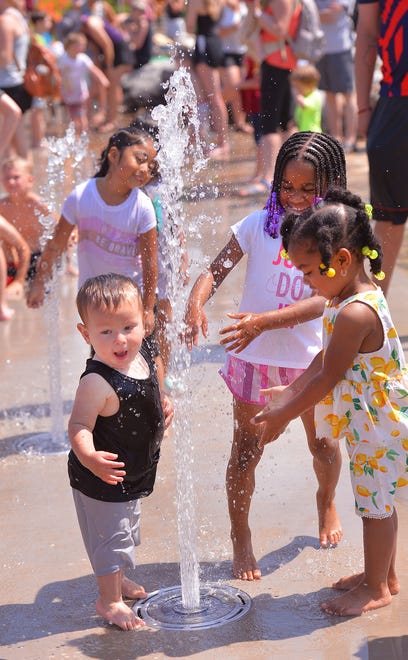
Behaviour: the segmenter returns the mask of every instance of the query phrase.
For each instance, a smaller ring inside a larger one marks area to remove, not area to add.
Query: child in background
[[[281,245],[279,228],[286,211],[299,213],[311,207],[317,197],[321,197],[331,182],[346,187],[346,174],[344,154],[340,144],[328,135],[306,132],[293,134],[282,146],[277,157],[272,191],[265,208],[254,212],[232,227],[233,236],[205,272],[197,280],[190,295],[185,316],[187,346],[197,345],[200,330],[206,338],[208,331],[208,324],[203,306],[244,255],[248,255],[245,284],[239,313],[228,315],[236,321],[223,332],[229,335],[221,342],[229,345],[226,362],[221,372],[233,396],[234,430],[232,450],[227,469],[226,481],[234,559],[233,572],[236,577],[245,580],[260,579],[261,572],[254,555],[249,524],[249,510],[255,486],[255,470],[263,452],[258,449],[260,429],[249,422],[267,401],[258,391],[267,384],[288,384],[302,372],[321,348],[320,318],[325,300],[302,283],[302,275],[280,255]],[[341,464],[341,455],[337,444],[325,439],[316,440],[313,413],[310,409],[302,417],[318,483],[317,499],[320,544],[325,547],[340,541],[342,533],[334,501],[334,495]]]
[[[10,320],[14,316],[14,311],[7,303],[7,299],[12,299],[16,300],[22,298],[25,280],[30,261],[30,250],[28,244],[21,235],[4,217],[0,216],[0,321]],[[16,254],[17,260],[13,280],[9,283],[7,272],[7,262],[4,252],[4,248],[11,250]]]
[[[20,157],[15,157],[7,160],[2,164],[2,183],[7,195],[0,198],[0,213],[12,224],[28,243],[31,255],[30,260],[30,266],[26,277],[30,280],[34,278],[36,270],[36,264],[41,253],[41,238],[45,231],[45,226],[57,222],[57,218],[47,207],[45,203],[38,194],[34,192],[34,178],[32,172],[32,166],[30,162]],[[14,258],[12,254],[6,254],[9,265],[8,272],[9,277],[13,279],[15,271]],[[72,251],[68,251],[67,272],[73,275],[78,275],[72,261]]]
[[[259,67],[255,61],[247,54],[243,58],[244,77],[240,84],[240,88],[243,108],[247,115],[247,120],[253,129],[253,135],[255,143],[256,163],[255,173],[251,178],[254,182],[239,188],[237,194],[242,197],[264,194],[269,191],[269,182],[260,179],[263,170],[260,149],[259,147],[262,135],[261,128],[260,95],[260,72]]]
[[[147,597],[145,589],[125,576],[125,566],[135,568],[134,549],[140,542],[140,499],[149,495],[153,490],[164,429],[170,424],[173,413],[169,399],[162,401],[153,357],[144,336],[143,307],[139,290],[131,279],[113,273],[88,279],[79,290],[77,297],[77,308],[82,321],[77,328],[91,348],[91,355],[78,387],[68,428],[72,448],[68,460],[68,470],[83,540],[98,583],[99,594],[96,604],[97,613],[123,630],[132,630],[145,625],[124,601],[123,597],[134,600]]]
[[[294,118],[298,131],[307,131],[322,132],[321,122],[322,112],[322,94],[318,88],[320,75],[316,68],[311,64],[298,64],[295,69],[291,72],[290,77],[293,93],[296,105]]]
[[[371,274],[383,280],[381,248],[371,229],[370,222],[360,198],[345,191],[332,190],[326,196],[324,204],[297,217],[289,216],[280,227],[284,246],[293,265],[303,272],[304,281],[327,299],[323,319],[323,349],[314,359],[304,374],[287,387],[263,391],[273,400],[254,420],[263,431],[259,446],[276,439],[287,423],[313,406],[315,410],[317,438],[330,437],[335,441],[344,435],[350,460],[350,471],[356,512],[363,520],[364,572],[341,579],[332,586],[346,593],[320,605],[327,613],[340,616],[353,616],[388,605],[399,589],[395,566],[398,521],[394,503],[395,494],[399,488],[407,485],[408,445],[408,376],[403,351],[382,292],[365,272],[364,257],[369,259]]]
[[[46,137],[47,127],[47,109],[49,105],[53,103],[53,99],[42,98],[34,97],[31,106],[31,129],[32,147],[35,148],[42,146],[43,139]],[[32,39],[37,43],[43,47],[49,49],[51,57],[56,61],[54,54],[52,52],[52,44],[53,40],[52,33],[53,24],[51,16],[43,11],[36,10],[30,13],[30,20],[32,28]]]
[[[104,120],[107,103],[107,91],[110,83],[106,75],[96,66],[85,52],[87,41],[83,34],[70,32],[64,40],[65,51],[57,61],[61,76],[61,99],[67,109],[70,120],[74,123],[75,129],[77,134],[88,130],[88,103],[90,95],[89,79],[96,85],[99,102],[99,112],[92,117],[95,125]]]
[[[152,138],[145,132],[132,127],[117,130],[111,137],[101,156],[99,170],[95,176],[76,187],[64,202],[60,218],[52,238],[46,245],[37,267],[37,275],[28,293],[27,302],[29,307],[38,307],[43,303],[46,284],[52,275],[53,267],[66,248],[74,226],[78,227],[78,252],[79,286],[89,277],[114,272],[127,276],[137,282],[143,292],[144,324],[147,334],[152,334],[155,324],[154,310],[157,282],[157,236],[155,212],[151,200],[138,188],[144,185],[155,169],[156,152]]]

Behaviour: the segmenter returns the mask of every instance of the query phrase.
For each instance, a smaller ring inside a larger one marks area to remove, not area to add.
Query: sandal
[[[266,180],[262,179],[262,180],[254,182],[242,187],[237,190],[237,195],[244,198],[253,196],[262,195],[268,194],[270,190],[270,186]]]

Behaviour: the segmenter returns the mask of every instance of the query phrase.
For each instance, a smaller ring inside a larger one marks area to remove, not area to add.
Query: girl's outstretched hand
[[[200,328],[204,337],[207,338],[208,334],[208,321],[205,313],[202,307],[188,304],[184,319],[184,322],[186,327],[183,338],[186,343],[188,349],[191,350],[193,346],[198,346]]]
[[[277,439],[286,428],[288,421],[283,422],[282,407],[293,395],[288,386],[277,386],[266,389],[259,390],[263,396],[269,396],[272,400],[264,407],[265,408],[250,421],[255,424],[263,424],[262,438],[258,441],[258,448],[261,449],[267,444]]]
[[[223,345],[227,345],[225,350],[229,351],[233,350],[237,353],[239,353],[243,350],[263,331],[257,322],[260,314],[242,312],[240,313],[229,313],[228,317],[232,319],[236,319],[236,322],[230,325],[225,327],[218,332],[223,335],[229,335],[219,342]]]

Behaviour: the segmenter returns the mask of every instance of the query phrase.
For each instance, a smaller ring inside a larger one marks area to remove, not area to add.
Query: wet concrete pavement
[[[363,660],[402,660],[408,658],[408,558],[405,551],[408,543],[408,494],[398,502],[400,525],[397,566],[402,590],[389,607],[357,618],[333,618],[320,612],[319,603],[332,595],[331,584],[336,578],[362,569],[361,522],[355,515],[345,455],[336,501],[343,522],[344,539],[337,548],[322,550],[318,548],[316,509],[314,501],[315,480],[304,434],[299,422],[293,422],[280,440],[267,448],[257,472],[257,487],[252,506],[253,544],[263,572],[262,580],[248,584],[232,578],[224,476],[232,435],[231,398],[217,372],[224,355],[218,344],[218,331],[227,312],[237,308],[244,268],[235,268],[208,308],[211,336],[192,356],[191,379],[191,422],[194,445],[194,469],[199,529],[198,548],[202,580],[235,586],[249,594],[252,602],[250,611],[244,618],[220,627],[190,631],[147,630],[125,633],[110,627],[94,614],[96,587],[78,529],[66,473],[66,454],[27,455],[18,451],[18,441],[50,429],[47,343],[44,310],[27,310],[23,304],[15,304],[16,316],[10,323],[0,323],[0,355],[2,375],[2,404],[0,414],[0,660],[34,660],[46,658],[96,658],[100,660],[119,660],[175,658],[224,659],[341,660],[354,657]],[[180,583],[176,512],[176,484],[173,438],[165,440],[154,493],[143,502],[142,543],[136,553],[138,567],[134,577],[150,591]],[[203,213],[200,236],[190,237],[193,276],[202,265],[204,255],[213,256],[224,243],[228,226],[264,202],[260,199],[244,202],[230,194],[233,187],[250,176],[253,165],[250,138],[233,134],[234,150],[230,163],[213,165],[201,177],[201,189],[207,196],[199,205],[186,203],[187,214]],[[76,329],[74,302],[76,283],[63,275],[60,284],[60,324],[63,402],[67,417],[88,350]],[[406,244],[388,296],[394,320],[406,347],[408,339]],[[367,168],[364,154],[351,154],[348,158],[349,187],[367,197]],[[218,185],[221,195],[215,200],[210,192]]]

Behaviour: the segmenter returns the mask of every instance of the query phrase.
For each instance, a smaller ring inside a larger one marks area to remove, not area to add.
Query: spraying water
[[[185,216],[181,199],[183,188],[183,171],[186,161],[191,160],[195,172],[199,171],[205,164],[199,136],[199,122],[196,95],[188,72],[182,68],[172,74],[165,97],[166,105],[157,106],[152,112],[152,118],[158,122],[158,137],[160,148],[157,158],[161,179],[161,202],[166,218],[163,228],[165,239],[163,252],[165,260],[171,265],[167,294],[173,309],[173,324],[168,328],[172,354],[172,373],[175,386],[173,395],[177,422],[174,426],[177,470],[178,520],[178,529],[180,553],[180,566],[183,606],[190,611],[198,607],[200,599],[199,568],[197,557],[196,538],[195,498],[193,482],[193,457],[189,410],[190,398],[188,397],[190,356],[185,346],[177,339],[183,329],[183,317],[186,300],[186,292],[180,271],[180,266],[182,259]]]
[[[39,434],[39,437],[30,439],[25,444],[24,448],[41,453],[55,453],[68,450],[68,444],[65,436],[61,373],[61,358],[59,324],[59,281],[58,268],[54,266],[53,275],[48,288],[44,306],[47,335],[47,349],[51,429],[50,434]],[[67,165],[72,165],[74,175],[68,178],[74,185],[79,182],[82,172],[79,166],[84,159],[87,152],[88,138],[84,133],[78,140],[75,134],[74,127],[71,123],[64,136],[60,138],[49,138],[48,160],[46,168],[47,178],[47,186],[40,191],[46,201],[50,211],[48,215],[39,215],[39,221],[44,228],[40,241],[42,250],[51,237],[55,227],[55,215],[59,214],[63,198],[67,179]]]
[[[185,218],[181,199],[183,185],[182,174],[185,163],[189,161],[194,176],[205,164],[199,137],[199,122],[196,97],[189,74],[182,67],[171,76],[165,98],[167,105],[155,108],[151,114],[158,123],[160,150],[157,158],[162,179],[161,202],[166,214],[164,224],[166,261],[172,265],[167,291],[173,310],[173,321],[169,331],[172,354],[172,375],[176,385],[172,393],[175,407],[175,422],[174,426],[177,476],[177,501],[178,534],[180,554],[181,592],[179,586],[171,587],[153,593],[135,609],[138,615],[153,627],[190,630],[218,626],[244,616],[250,607],[250,600],[247,594],[229,586],[208,583],[200,586],[196,543],[197,533],[193,479],[193,452],[190,422],[191,412],[190,355],[185,346],[178,338],[184,329],[183,318],[187,295],[180,269],[183,250],[183,238],[186,233]]]

